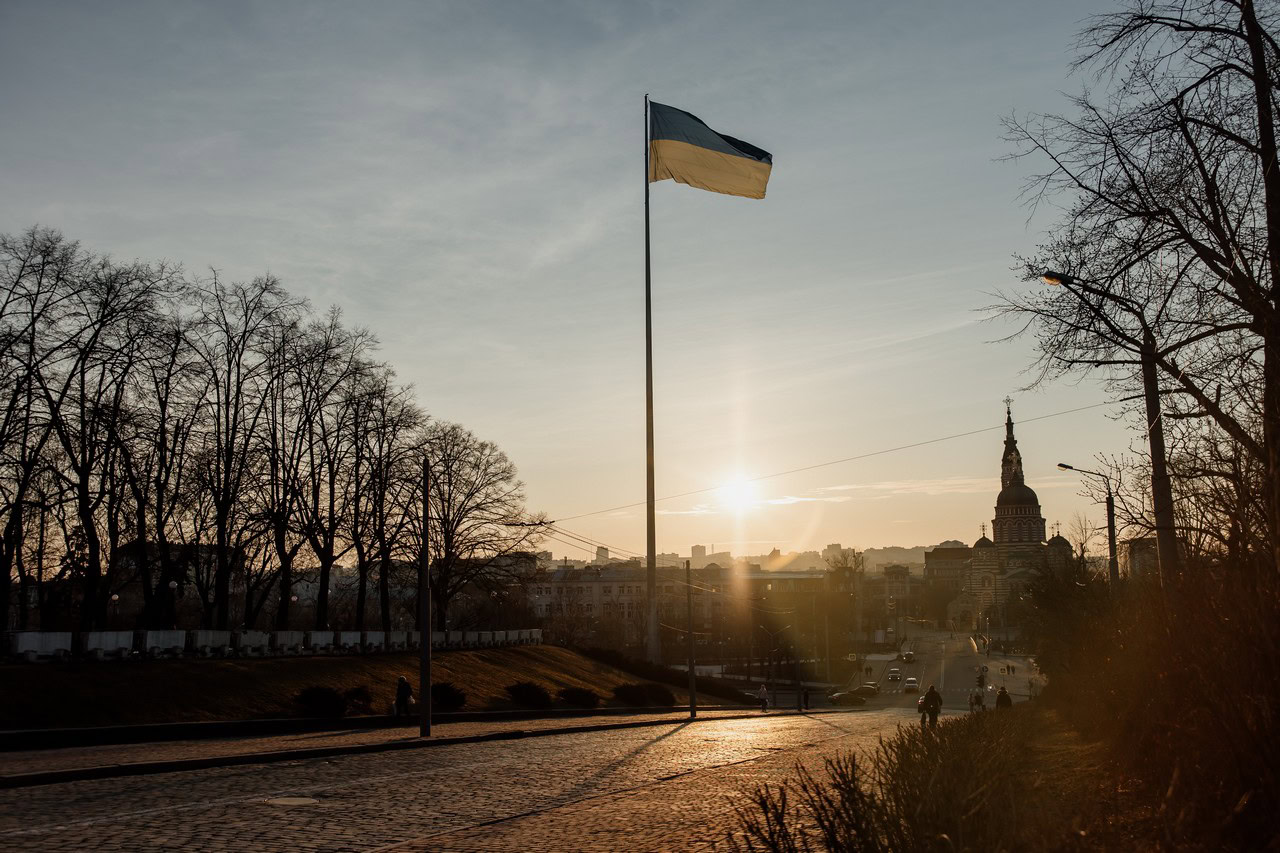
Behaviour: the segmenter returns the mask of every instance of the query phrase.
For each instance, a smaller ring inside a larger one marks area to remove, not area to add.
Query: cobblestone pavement
[[[783,779],[799,761],[817,767],[825,756],[873,745],[877,737],[914,717],[898,708],[871,712],[722,720],[436,747],[428,749],[100,780],[0,791],[0,850],[256,850],[372,851],[376,850],[575,851],[723,849],[725,833],[736,825],[732,807],[754,783]]]
[[[387,743],[419,740],[416,725],[412,727],[359,730],[325,731],[280,735],[109,745],[0,753],[0,773],[8,775],[134,763],[236,755],[300,749]],[[518,731],[631,722],[669,718],[678,722],[688,711],[665,714],[608,715],[497,721],[451,722],[433,726],[433,737],[465,737],[495,732]],[[744,711],[721,711],[699,709],[699,718],[742,715]]]

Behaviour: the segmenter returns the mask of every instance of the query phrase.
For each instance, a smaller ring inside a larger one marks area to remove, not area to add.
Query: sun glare
[[[737,512],[742,512],[754,506],[758,497],[756,484],[743,477],[739,477],[720,487],[717,491],[720,503],[727,509]]]

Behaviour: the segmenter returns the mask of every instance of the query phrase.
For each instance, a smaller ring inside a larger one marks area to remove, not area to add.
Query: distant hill
[[[892,546],[881,548],[868,548],[864,553],[866,569],[870,571],[878,570],[884,566],[896,564],[910,566],[915,573],[922,573],[925,560],[925,553],[936,547],[964,547],[967,543],[954,540],[947,540],[938,545],[906,547]]]

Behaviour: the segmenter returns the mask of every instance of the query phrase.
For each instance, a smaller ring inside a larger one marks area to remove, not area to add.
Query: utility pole
[[[803,711],[802,698],[801,665],[800,661],[799,650],[793,646],[793,652],[792,656],[793,660],[797,711]]]
[[[430,615],[429,552],[429,504],[430,464],[424,448],[422,467],[422,546],[418,570],[419,623],[420,632],[419,704],[420,710],[420,737],[429,737],[431,733],[431,664],[432,628]]]
[[[697,704],[695,665],[695,639],[692,602],[692,591],[690,561],[685,561],[686,576],[687,626],[689,703],[690,719],[696,718]]]

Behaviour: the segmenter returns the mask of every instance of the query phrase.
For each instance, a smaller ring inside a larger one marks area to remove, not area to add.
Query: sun
[[[750,509],[757,503],[758,495],[757,485],[744,477],[740,476],[717,488],[717,495],[720,503],[727,509],[739,513]]]

